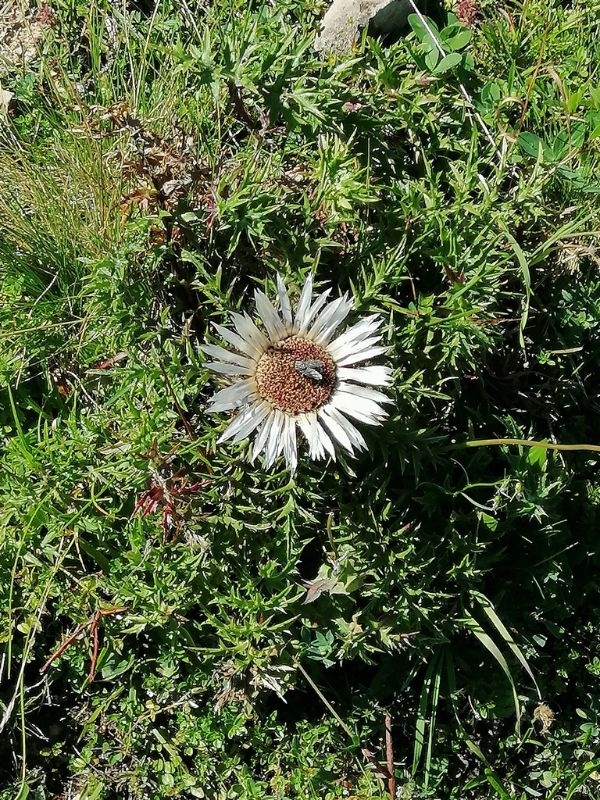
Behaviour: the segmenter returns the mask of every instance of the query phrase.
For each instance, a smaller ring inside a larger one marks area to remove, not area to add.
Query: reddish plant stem
[[[385,729],[386,756],[387,768],[389,774],[388,783],[388,788],[391,800],[395,800],[396,794],[396,786],[394,774],[394,758],[392,732],[391,714],[387,712],[384,719]]]
[[[67,637],[54,653],[51,655],[40,669],[40,673],[44,673],[54,661],[62,655],[75,641],[83,632],[87,628],[91,628],[92,646],[92,653],[88,678],[91,683],[94,679],[99,648],[99,624],[102,618],[127,611],[126,607],[117,607],[106,609],[99,609],[85,622],[79,625],[72,634],[68,635]]]

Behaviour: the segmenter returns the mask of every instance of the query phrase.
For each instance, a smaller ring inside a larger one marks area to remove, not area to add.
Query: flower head
[[[384,387],[391,384],[391,370],[383,366],[363,366],[366,362],[386,352],[387,348],[379,345],[382,319],[376,315],[366,317],[336,336],[338,329],[353,308],[353,303],[347,295],[329,301],[330,288],[313,298],[312,277],[306,280],[294,313],[283,280],[277,275],[278,310],[261,290],[255,290],[256,309],[262,323],[261,330],[247,314],[231,313],[236,332],[215,324],[215,330],[234,350],[229,350],[216,345],[203,345],[201,349],[216,360],[206,366],[226,376],[231,383],[213,395],[208,412],[218,412],[236,410],[237,414],[218,441],[241,441],[256,432],[251,459],[263,451],[268,469],[282,452],[289,468],[294,471],[297,465],[297,425],[306,440],[311,458],[320,460],[328,455],[335,459],[335,446],[350,452],[366,449],[366,442],[352,420],[377,426],[387,415],[381,404],[392,401],[373,386]]]

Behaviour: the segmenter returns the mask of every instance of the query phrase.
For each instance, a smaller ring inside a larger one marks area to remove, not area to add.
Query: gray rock
[[[397,36],[406,25],[409,14],[415,12],[410,0],[333,0],[323,19],[320,32],[315,41],[314,48],[323,55],[346,53],[354,44],[361,29],[368,26],[370,33],[377,36]],[[422,8],[424,3],[417,1],[417,5]]]

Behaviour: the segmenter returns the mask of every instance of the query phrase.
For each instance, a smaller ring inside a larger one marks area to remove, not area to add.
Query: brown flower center
[[[323,405],[331,396],[336,380],[336,368],[333,360],[326,350],[318,344],[297,336],[291,336],[271,346],[258,361],[255,377],[260,395],[274,406],[288,414],[293,415],[309,412]]]

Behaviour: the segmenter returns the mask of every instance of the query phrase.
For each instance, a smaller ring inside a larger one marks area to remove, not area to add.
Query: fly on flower
[[[319,382],[323,380],[322,370],[324,366],[323,362],[317,359],[311,359],[307,360],[297,360],[294,365],[295,369],[302,375],[313,379]]]
[[[262,324],[262,329],[246,314],[231,313],[236,332],[215,324],[215,331],[234,349],[230,350],[210,343],[200,348],[215,360],[206,367],[227,377],[230,384],[213,395],[208,412],[237,411],[235,417],[218,441],[241,441],[256,432],[251,459],[264,452],[266,469],[270,467],[282,453],[291,472],[297,467],[297,425],[306,439],[311,459],[322,459],[328,455],[335,459],[335,446],[352,453],[366,449],[366,442],[353,421],[373,425],[381,424],[387,413],[382,406],[392,400],[376,388],[391,385],[391,370],[384,366],[363,365],[388,351],[380,344],[382,319],[376,315],[367,316],[341,333],[336,333],[354,306],[347,294],[328,302],[330,288],[313,298],[312,276],[307,278],[294,313],[282,278],[277,275],[278,309],[261,290],[255,290],[256,309]]]

